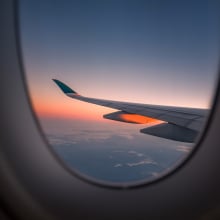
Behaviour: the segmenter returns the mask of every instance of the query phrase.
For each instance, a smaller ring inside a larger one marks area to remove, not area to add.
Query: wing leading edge
[[[57,79],[52,79],[66,95],[72,98],[82,101],[111,108],[120,110],[103,116],[104,118],[114,120],[131,123],[142,124],[147,124],[154,121],[158,121],[161,123],[156,125],[145,128],[140,130],[140,132],[147,134],[177,141],[188,142],[194,142],[196,137],[198,133],[201,129],[208,111],[207,109],[189,108],[166,106],[144,104],[124,102],[108,100],[99,99],[82,96],[80,95],[65,84]]]

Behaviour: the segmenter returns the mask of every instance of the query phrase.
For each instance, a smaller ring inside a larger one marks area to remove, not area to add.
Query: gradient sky
[[[101,116],[114,110],[72,100],[64,96],[51,79],[56,78],[66,83],[80,94],[92,97],[140,103],[208,108],[210,105],[217,77],[217,71],[219,52],[220,21],[219,16],[220,2],[207,0],[191,1],[162,0],[142,1],[98,0],[58,1],[38,1],[22,0],[20,6],[20,19],[22,48],[28,86],[36,110],[40,116],[48,116],[79,119],[104,120]]]

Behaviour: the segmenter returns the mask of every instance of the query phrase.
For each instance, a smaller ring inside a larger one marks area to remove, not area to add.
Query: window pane
[[[203,129],[212,103],[217,80],[219,49],[219,15],[220,3],[216,1],[117,1],[32,1],[22,0],[19,7],[20,15],[21,41],[27,84],[34,111],[40,123],[43,132],[51,147],[61,159],[74,173],[81,174],[86,178],[108,183],[131,185],[156,179],[176,168],[189,154]],[[71,93],[72,98],[65,95]],[[52,79],[60,80],[54,83]],[[102,100],[112,100],[116,102]]]

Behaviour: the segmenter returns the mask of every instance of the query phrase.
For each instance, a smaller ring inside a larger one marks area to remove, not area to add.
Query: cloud
[[[136,151],[131,150],[127,152],[130,154],[132,154],[137,156],[138,157],[143,157],[145,155],[143,153],[139,153]]]
[[[135,138],[135,134],[128,130],[112,130],[108,129],[102,130],[99,129],[95,130],[81,129],[83,130],[72,130],[72,132],[67,134],[65,134],[65,138],[70,139],[74,141],[80,142],[81,141],[92,141],[103,142],[114,137],[123,138],[121,139],[127,140],[131,140]],[[50,140],[50,137],[49,138]]]
[[[113,166],[117,168],[118,167],[122,167],[123,165],[119,163],[117,164],[116,164]]]
[[[157,165],[157,163],[151,159],[144,159],[144,160],[134,163],[126,163],[126,165],[130,167],[142,165],[149,164]]]
[[[178,151],[188,153],[192,150],[192,147],[190,146],[179,146],[175,149]]]
[[[64,145],[73,144],[77,144],[77,142],[75,141],[70,140],[60,137],[49,135],[51,136],[47,136],[48,138],[49,143],[53,146],[54,145]]]

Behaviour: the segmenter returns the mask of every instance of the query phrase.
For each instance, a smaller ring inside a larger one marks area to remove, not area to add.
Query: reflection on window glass
[[[22,0],[19,7],[20,15],[21,41],[27,84],[34,110],[39,120],[43,132],[52,148],[65,164],[75,172],[96,180],[108,183],[123,184],[130,184],[157,179],[180,164],[191,151],[203,128],[211,105],[217,78],[217,73],[219,49],[219,17],[220,2],[214,1],[140,1],[136,0],[132,1],[97,1],[36,1]]]

